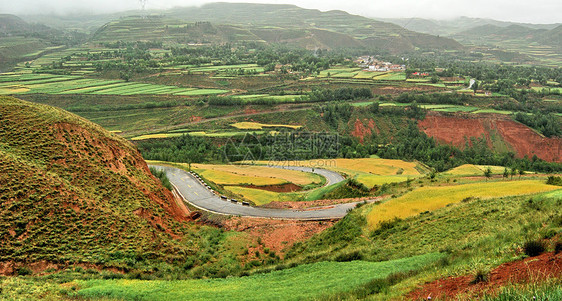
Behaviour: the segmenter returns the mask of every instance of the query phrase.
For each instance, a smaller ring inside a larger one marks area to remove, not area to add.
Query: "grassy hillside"
[[[304,243],[295,245],[286,257],[293,258],[287,262],[306,262],[328,260],[346,261],[359,259],[368,260],[386,260],[406,257],[440,251],[446,253],[447,257],[440,262],[441,266],[434,270],[424,272],[394,287],[384,296],[379,296],[379,300],[386,300],[391,296],[400,296],[421,284],[432,280],[461,275],[475,275],[479,271],[486,271],[505,262],[513,261],[524,256],[522,247],[527,241],[541,239],[545,243],[547,250],[552,250],[555,242],[560,239],[559,234],[562,228],[562,223],[560,219],[562,198],[559,190],[530,197],[506,197],[483,200],[475,198],[432,211],[427,211],[414,216],[385,223],[374,229],[368,227],[367,217],[377,212],[379,204],[366,205],[354,211],[333,227]],[[394,202],[392,198],[388,203]]]
[[[231,300],[299,300],[321,297],[340,292],[348,291],[362,285],[368,285],[370,281],[387,277],[393,273],[398,273],[421,268],[436,261],[442,255],[435,253],[426,255],[385,262],[370,262],[356,261],[347,263],[337,262],[325,262],[299,266],[295,268],[241,278],[232,278],[217,280],[193,280],[168,282],[158,281],[100,281],[78,282],[78,285],[85,288],[78,292],[78,296],[89,297],[97,297],[106,296],[114,298],[164,300],[208,300],[212,299]]]
[[[186,210],[175,202],[172,195],[150,173],[146,164],[133,145],[93,124],[79,117],[56,108],[34,104],[13,98],[1,97],[0,102],[0,236],[2,243],[0,250],[0,261],[3,273],[11,273],[19,266],[41,261],[56,264],[88,263],[121,267],[133,267],[137,263],[153,260],[182,260],[196,246],[181,241],[187,230],[183,222],[187,220]]]

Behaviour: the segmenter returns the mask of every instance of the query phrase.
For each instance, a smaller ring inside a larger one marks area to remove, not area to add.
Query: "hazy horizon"
[[[358,0],[341,1],[329,0],[320,3],[310,0],[286,0],[281,3],[277,1],[260,0],[256,1],[251,0],[235,1],[223,1],[224,2],[243,3],[293,4],[300,7],[324,11],[333,10],[341,10],[354,14],[375,18],[418,18],[442,20],[453,19],[464,16],[474,18],[487,18],[504,21],[544,24],[562,22],[559,12],[562,11],[562,2],[555,0],[536,0],[531,7],[527,1],[518,0],[503,4],[506,1],[493,0],[485,1],[481,0],[465,1],[451,5],[451,1],[439,0],[397,0],[392,2],[376,0],[372,1]],[[0,3],[0,13],[7,13],[21,15],[54,14],[58,15],[115,13],[130,10],[137,10],[141,8],[140,0],[111,1],[107,0],[87,1],[52,0],[20,0]],[[153,1],[147,0],[146,9],[167,9],[175,7],[199,6],[220,1],[197,0],[193,1],[179,0],[167,0]]]

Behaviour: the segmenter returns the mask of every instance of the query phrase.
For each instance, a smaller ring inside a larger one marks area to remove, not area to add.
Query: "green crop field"
[[[367,262],[363,261],[341,262],[323,262],[298,266],[294,268],[246,277],[238,277],[223,279],[171,281],[112,280],[75,281],[80,288],[77,295],[86,298],[113,298],[129,300],[300,300],[314,298],[319,298],[335,293],[349,291],[374,279],[384,278],[393,273],[415,270],[431,264],[443,256],[435,252],[424,255],[383,262]]]
[[[497,114],[510,115],[515,113],[512,111],[503,110],[487,109],[479,109],[481,110],[477,110],[470,113],[475,114],[482,114],[486,113],[491,114],[489,113]]]
[[[392,73],[388,73],[381,75],[373,77],[374,80],[395,81],[405,81],[406,79],[406,74],[401,72],[390,72]]]
[[[106,95],[138,95],[143,94],[162,95],[167,94],[176,95],[191,96],[221,94],[228,93],[228,90],[216,89],[207,89],[181,88],[174,86],[159,85],[130,82],[126,82],[122,80],[109,80],[87,79],[77,76],[59,76],[36,74],[23,74],[19,75],[9,74],[0,74],[0,95],[23,94],[32,94],[36,93],[51,94],[83,94]]]

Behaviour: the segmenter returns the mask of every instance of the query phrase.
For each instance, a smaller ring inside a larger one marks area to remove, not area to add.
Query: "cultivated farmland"
[[[34,94],[38,93],[49,94],[82,94],[105,95],[139,95],[143,94],[160,95],[194,96],[203,95],[222,94],[230,92],[228,90],[212,89],[180,88],[176,86],[172,86],[127,82],[123,80],[109,80],[87,79],[77,76],[60,76],[37,74],[0,74],[0,95],[25,94]]]
[[[371,228],[375,228],[382,222],[390,221],[396,218],[404,218],[416,215],[422,212],[429,211],[444,207],[449,204],[456,203],[468,198],[475,198],[486,199],[490,198],[531,194],[559,189],[559,186],[546,185],[544,182],[536,180],[524,180],[522,181],[506,181],[468,184],[448,186],[430,187],[421,187],[398,198],[391,199],[384,203],[373,207],[371,211],[368,215],[368,221]]]

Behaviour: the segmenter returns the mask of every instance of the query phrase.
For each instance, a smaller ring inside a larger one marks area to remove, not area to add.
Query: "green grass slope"
[[[79,297],[107,297],[128,300],[301,300],[320,297],[335,293],[344,292],[369,282],[370,280],[384,278],[393,273],[419,269],[436,261],[442,256],[436,253],[385,262],[367,262],[363,261],[343,262],[324,262],[299,266],[294,268],[246,277],[206,280],[162,281],[101,280],[78,282],[78,286],[85,288],[77,292]]]
[[[416,284],[449,276],[475,273],[476,270],[488,270],[505,262],[512,261],[521,257],[523,244],[528,240],[544,239],[548,250],[552,250],[552,244],[560,238],[559,234],[562,229],[562,198],[559,190],[530,197],[509,197],[486,200],[470,199],[433,211],[428,211],[412,217],[387,222],[373,230],[368,228],[365,216],[371,211],[376,212],[378,204],[367,205],[355,210],[331,228],[303,243],[295,245],[287,255],[289,262],[308,262],[328,260],[344,261],[361,259],[366,260],[389,260],[436,252],[444,252],[448,254],[447,258],[441,262],[441,267],[433,272],[426,272],[408,281],[404,284],[408,288],[400,287],[390,294],[402,294],[413,288]]]
[[[77,116],[56,108],[31,103],[14,98],[2,97],[0,101],[0,242],[0,270],[8,275],[19,265],[42,261],[57,264],[89,263],[114,266],[132,266],[135,262],[154,259],[163,260],[173,260],[185,255],[191,247],[181,242],[183,227],[181,223],[187,219],[170,194],[150,173],[146,164],[134,146],[124,140]]]

